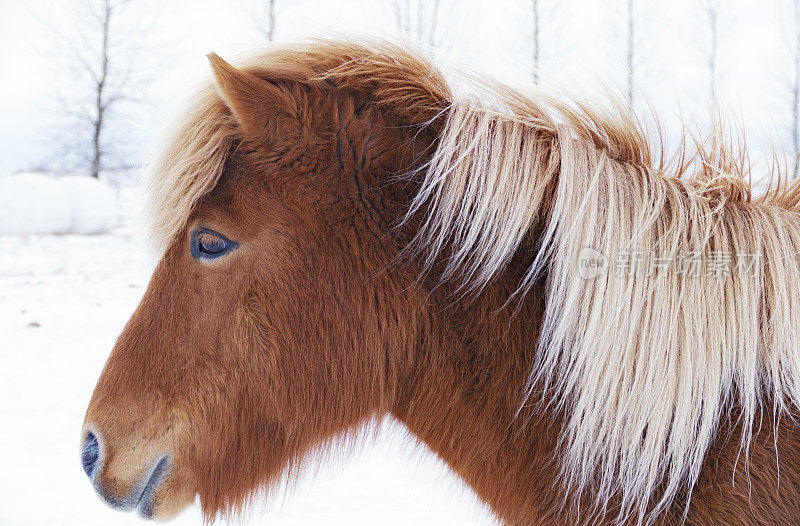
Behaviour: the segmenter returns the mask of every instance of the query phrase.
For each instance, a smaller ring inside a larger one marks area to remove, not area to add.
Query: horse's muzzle
[[[156,490],[166,479],[172,463],[171,456],[165,454],[156,459],[140,480],[127,495],[117,495],[105,484],[101,475],[104,465],[103,460],[103,449],[99,436],[94,432],[89,431],[85,438],[81,450],[81,461],[83,469],[89,478],[95,490],[106,504],[120,511],[129,511],[136,510],[141,517],[149,519],[153,517]]]

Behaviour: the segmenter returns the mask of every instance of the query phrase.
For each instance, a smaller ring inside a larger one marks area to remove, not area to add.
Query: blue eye
[[[238,247],[238,243],[231,241],[223,235],[219,233],[205,228],[195,230],[192,234],[191,245],[191,250],[192,256],[198,259],[216,259],[232,251]]]

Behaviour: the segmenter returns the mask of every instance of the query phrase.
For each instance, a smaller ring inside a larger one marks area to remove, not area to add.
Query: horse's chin
[[[194,495],[181,481],[181,477],[175,475],[175,468],[173,456],[165,453],[152,456],[152,460],[142,465],[131,458],[117,459],[107,462],[105,457],[107,453],[105,445],[99,433],[89,432],[84,442],[81,454],[82,464],[93,488],[102,501],[115,510],[126,512],[135,511],[141,518],[162,521],[171,520],[192,502]]]

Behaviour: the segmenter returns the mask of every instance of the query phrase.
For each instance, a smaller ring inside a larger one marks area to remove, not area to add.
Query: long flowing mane
[[[419,55],[386,43],[317,42],[270,50],[244,68],[262,77],[324,82],[361,91],[409,125],[434,127],[439,139],[408,215],[426,211],[414,246],[429,265],[445,257],[444,279],[456,280],[475,294],[500,274],[519,251],[530,251],[532,262],[518,286],[517,296],[526,294],[538,278],[546,279],[546,312],[528,384],[567,415],[562,440],[565,487],[573,495],[591,495],[598,513],[612,497],[619,500],[619,520],[651,521],[682,492],[690,493],[721,422],[734,407],[741,412],[742,450],[745,455],[762,407],[785,414],[800,402],[800,189],[785,186],[753,198],[743,163],[719,146],[679,154],[673,164],[654,163],[650,145],[634,116],[617,105],[605,110],[569,99],[564,94],[522,93],[491,79],[463,73],[465,93],[457,96],[436,68]],[[181,230],[197,200],[215,185],[239,133],[224,104],[210,86],[203,90],[154,169],[151,191],[157,236],[163,246]],[[670,267],[651,272],[620,272],[611,262],[640,253],[673,262],[687,254],[703,263],[723,259],[731,271],[689,273]],[[610,267],[589,279],[581,273],[580,260],[586,248],[606,259]]]

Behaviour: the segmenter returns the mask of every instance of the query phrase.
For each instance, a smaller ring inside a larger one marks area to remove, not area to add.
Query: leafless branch
[[[539,84],[540,52],[540,23],[541,25],[539,6],[539,0],[532,0],[532,18],[533,26],[532,33],[533,37],[532,50],[532,74],[534,84]]]
[[[441,44],[440,35],[440,16],[441,0],[393,0],[392,5],[396,26],[399,32],[403,37],[435,47]]]
[[[274,40],[275,22],[275,6],[276,0],[268,0],[267,38],[270,42]]]
[[[705,0],[704,11],[708,34],[708,40],[706,52],[706,64],[708,72],[709,84],[709,110],[712,124],[718,117],[719,105],[717,85],[718,75],[719,23],[720,25],[720,4],[719,0]]]
[[[790,87],[791,105],[791,125],[793,160],[793,168],[792,175],[796,180],[800,166],[800,0],[792,0],[792,17],[793,47],[791,52],[792,72],[792,78]]]
[[[627,16],[626,47],[626,60],[627,82],[627,101],[629,106],[633,108],[635,88],[635,45],[636,41],[635,36],[635,31],[636,27],[635,23],[634,0],[627,0],[627,7],[626,12]]]

